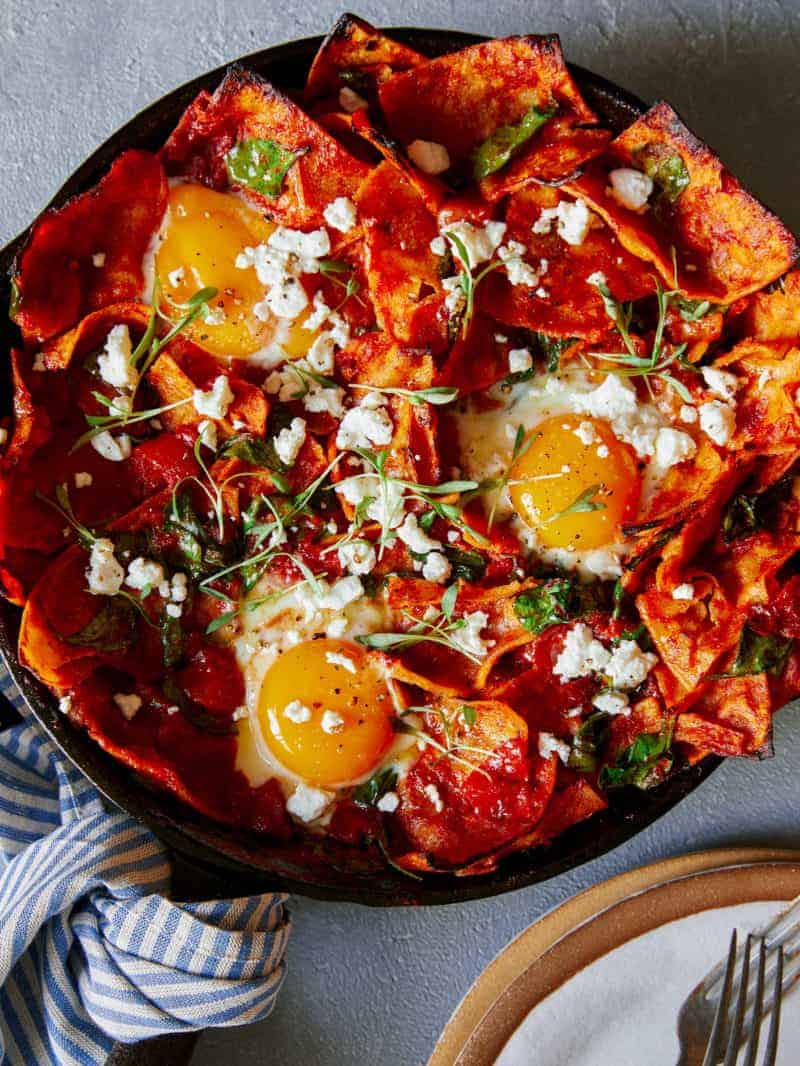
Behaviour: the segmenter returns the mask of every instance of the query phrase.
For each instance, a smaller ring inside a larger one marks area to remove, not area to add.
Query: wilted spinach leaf
[[[445,553],[452,566],[452,579],[461,579],[476,582],[482,578],[486,569],[486,560],[481,553],[471,550],[463,550],[446,546]]]
[[[757,633],[745,624],[742,630],[735,660],[728,672],[716,677],[740,677],[768,673],[776,677],[781,673],[794,643],[793,639],[772,635],[764,635]]]
[[[66,643],[105,652],[123,651],[131,645],[136,635],[136,609],[130,601],[120,595],[119,597],[107,597],[97,615],[85,626],[77,632],[62,638]]]
[[[391,767],[380,770],[365,782],[358,786],[352,794],[352,801],[361,806],[375,806],[381,797],[395,788],[398,779],[397,774]]]
[[[524,628],[535,634],[539,634],[551,626],[565,622],[577,617],[581,610],[581,599],[573,582],[567,578],[555,578],[518,595],[514,603],[514,610]]]
[[[598,760],[598,752],[605,739],[609,716],[604,712],[598,711],[589,716],[582,724],[573,739],[572,749],[567,763],[570,768],[580,772],[590,773],[596,771]]]
[[[273,198],[280,196],[284,179],[290,168],[307,150],[293,151],[284,148],[275,141],[259,138],[248,138],[235,145],[226,155],[226,165],[229,177],[232,183],[245,186],[260,194]]]
[[[690,183],[690,177],[682,157],[677,153],[671,153],[664,150],[663,146],[652,144],[642,146],[637,153],[645,173],[650,177],[658,188],[661,195],[670,202],[675,202]]]
[[[172,677],[165,677],[162,682],[162,692],[170,704],[177,706],[182,716],[193,726],[202,732],[212,735],[229,735],[238,733],[237,724],[229,718],[225,718],[214,715],[199,704],[188,698]]]
[[[672,765],[673,758],[671,753],[672,731],[671,727],[658,733],[652,734],[641,734],[626,748],[619,753],[614,764],[602,768],[598,779],[599,787],[607,789],[632,785],[641,789],[646,789],[660,783]]]

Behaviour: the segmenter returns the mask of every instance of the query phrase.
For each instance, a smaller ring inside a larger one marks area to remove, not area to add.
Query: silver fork
[[[772,1014],[761,1066],[774,1066],[777,1050],[782,996],[800,976],[800,896],[770,922],[747,936],[745,944],[740,947],[734,930],[727,957],[719,962],[696,987],[681,1007],[678,1020],[678,1033],[681,1050],[678,1066],[735,1066],[741,1045],[747,1040],[742,1066],[755,1066],[763,1018]],[[732,1003],[734,986],[737,995]]]

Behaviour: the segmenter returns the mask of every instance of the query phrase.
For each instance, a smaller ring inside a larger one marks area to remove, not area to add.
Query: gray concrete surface
[[[776,757],[769,762],[730,762],[686,802],[642,835],[604,858],[547,884],[488,901],[433,910],[375,910],[294,899],[295,935],[290,947],[290,974],[272,1019],[243,1031],[206,1034],[195,1056],[194,1066],[277,1064],[281,1066],[350,1066],[374,1061],[390,1066],[423,1063],[448,1016],[481,968],[517,933],[550,908],[584,888],[621,871],[688,850],[735,844],[799,846],[800,710],[783,712],[776,729]],[[0,243],[27,225],[75,165],[117,126],[158,95],[206,69],[267,44],[325,31],[340,9],[330,0],[297,7],[274,0],[113,0],[0,0]],[[454,27],[494,34],[558,31],[570,58],[607,76],[648,99],[667,97],[752,189],[800,231],[800,200],[796,193],[800,159],[800,92],[796,78],[800,48],[800,0],[600,0],[568,0],[560,4],[537,0],[363,2],[357,10],[379,24]]]

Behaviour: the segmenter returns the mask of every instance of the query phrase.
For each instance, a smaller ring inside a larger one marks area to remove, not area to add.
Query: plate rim
[[[600,916],[617,917],[642,897],[663,892],[685,880],[704,881],[716,877],[737,878],[749,871],[794,868],[800,888],[800,850],[747,847],[706,850],[669,858],[619,874],[586,889],[545,913],[511,940],[480,973],[455,1008],[439,1037],[426,1066],[488,1066],[529,1014],[549,992],[518,1008],[510,1001],[528,972],[554,950],[564,947],[573,936],[582,935]],[[622,928],[615,944],[598,951],[593,957],[582,961],[550,990],[555,991],[593,961],[647,931],[639,930],[628,933]],[[687,908],[684,917],[715,906]],[[670,916],[650,926],[654,929],[681,916]],[[762,898],[770,898],[768,886]]]

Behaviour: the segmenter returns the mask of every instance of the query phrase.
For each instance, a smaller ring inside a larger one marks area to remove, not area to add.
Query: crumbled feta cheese
[[[360,448],[370,449],[371,445],[384,446],[391,443],[394,431],[392,420],[388,413],[383,407],[375,408],[368,404],[363,403],[349,409],[340,423],[336,438],[336,447],[342,450]]]
[[[457,313],[465,306],[466,298],[464,291],[461,284],[461,279],[459,275],[450,277],[442,278],[442,286],[445,292],[445,308],[451,315]]]
[[[138,380],[138,373],[130,362],[132,351],[131,341],[127,325],[121,324],[113,327],[107,336],[104,347],[104,351],[97,357],[98,372],[104,381],[116,388],[135,388]]]
[[[409,157],[424,173],[437,176],[450,168],[450,158],[446,147],[437,142],[416,139],[409,144],[406,150]]]
[[[374,546],[366,540],[352,540],[338,547],[337,555],[342,566],[354,575],[364,575],[370,573],[376,565],[377,557]]]
[[[192,396],[194,407],[198,414],[206,418],[217,420],[225,417],[234,398],[228,379],[225,375],[220,374],[215,379],[210,390],[206,391],[195,389]]]
[[[343,233],[347,233],[355,226],[357,217],[354,203],[348,197],[338,197],[327,205],[322,213],[327,224],[332,228]]]
[[[68,694],[61,697],[58,702],[58,708],[61,713],[68,714],[72,707],[73,700],[72,695]]]
[[[308,391],[302,398],[303,408],[312,413],[326,412],[335,418],[341,418],[344,412],[343,402],[344,392],[342,388],[325,387],[315,382],[310,382]]]
[[[171,287],[175,288],[183,282],[185,274],[184,267],[179,266],[167,274],[168,281]]]
[[[610,679],[613,686],[619,689],[635,688],[645,680],[650,670],[657,661],[657,656],[642,650],[634,640],[622,640],[614,650],[603,671]]]
[[[574,202],[561,200],[555,208],[546,208],[542,210],[539,217],[533,225],[531,230],[536,234],[545,234],[550,232],[554,221],[556,222],[558,235],[567,243],[573,246],[578,246],[582,245],[589,231],[595,223],[595,217],[583,200],[579,199]]]
[[[233,721],[237,721],[242,720],[248,717],[249,713],[247,706],[238,706],[233,712],[231,717]]]
[[[571,749],[568,743],[556,737],[551,733],[547,732],[540,732],[538,740],[538,750],[541,757],[548,759],[554,754],[558,756],[562,763],[567,764],[571,753]]]
[[[328,651],[326,654],[326,661],[332,665],[339,666],[354,675],[358,672],[355,662],[347,656],[339,653]]]
[[[443,256],[447,253],[447,244],[444,238],[440,235],[431,240],[429,246],[434,255]]]
[[[461,220],[448,225],[444,235],[447,239],[450,233],[455,235],[463,246],[469,260],[464,266],[471,269],[478,265],[491,259],[502,241],[506,230],[506,224],[502,222],[490,221],[479,227],[467,221]],[[452,253],[461,262],[461,257],[459,249],[454,242],[450,241]]]
[[[443,809],[443,803],[440,794],[436,785],[432,783],[424,785],[423,792],[432,805],[436,813],[441,813]]]
[[[689,404],[684,404],[680,407],[679,414],[680,421],[686,424],[695,424],[698,420],[698,414],[696,408]]]
[[[586,421],[582,421],[574,431],[586,448],[593,444],[599,439],[594,425],[590,422]]]
[[[325,709],[321,717],[321,730],[330,736],[342,732],[345,724],[344,718],[337,712],[329,709]]]
[[[106,253],[102,252],[97,252],[92,254],[92,263],[95,268],[101,268],[105,265],[106,259]]]
[[[601,444],[597,449],[597,454],[599,458],[603,459],[608,458],[609,454],[609,448],[605,444]]]
[[[341,578],[325,591],[319,599],[319,605],[324,609],[339,610],[358,599],[364,592],[363,585],[357,576],[353,575]]]
[[[641,171],[624,167],[613,170],[609,174],[611,196],[621,205],[629,210],[637,211],[644,207],[652,193],[654,187],[652,179]]]
[[[117,693],[113,695],[113,700],[122,713],[123,717],[127,720],[131,721],[142,705],[142,701],[140,697],[134,693],[131,694]]]
[[[148,587],[158,587],[165,579],[164,569],[161,564],[143,557],[137,557],[129,564],[125,584],[137,590],[142,590]]]
[[[121,588],[125,575],[124,569],[116,559],[114,555],[114,546],[112,540],[105,538],[100,538],[94,541],[91,548],[89,566],[87,573],[89,592],[95,595],[116,595]]]
[[[593,700],[593,706],[598,710],[612,716],[621,716],[626,717],[630,715],[630,709],[628,697],[622,692],[600,692]]]
[[[306,422],[301,418],[295,416],[290,424],[281,430],[274,439],[275,452],[282,463],[289,467],[293,465],[306,438]]]
[[[268,244],[271,248],[294,255],[301,260],[319,259],[328,255],[331,249],[330,239],[326,231],[322,228],[307,232],[278,226],[272,233],[268,239]]]
[[[188,579],[186,573],[178,572],[173,575],[171,582],[170,596],[173,602],[178,603],[183,603],[187,599],[188,593]]]
[[[595,672],[602,672],[606,667],[611,657],[609,652],[599,641],[595,639],[589,626],[583,623],[579,623],[567,632],[562,650],[559,654],[554,666],[554,673],[561,678],[562,682],[579,677],[587,676]]]
[[[419,525],[417,516],[413,514],[406,514],[402,524],[397,530],[398,537],[408,546],[410,550],[419,554],[440,550],[442,546],[438,540],[429,536]]]
[[[527,247],[519,241],[511,240],[497,249],[498,258],[505,264],[506,275],[510,283],[515,286],[522,285],[533,288],[539,283],[541,277],[547,270],[549,264],[547,260],[540,260],[538,271],[522,258],[527,251]]]
[[[377,809],[385,813],[392,813],[397,810],[400,801],[397,793],[393,791],[387,791],[379,798],[376,804]]]
[[[324,375],[330,374],[334,368],[334,342],[332,336],[328,333],[323,333],[315,339],[308,351],[305,358],[309,366],[317,373]]]
[[[311,710],[298,699],[292,701],[284,707],[283,714],[287,719],[296,724],[302,724],[308,722],[312,716]]]
[[[613,374],[609,374],[597,388],[588,393],[575,395],[572,403],[577,412],[611,421],[622,416],[636,414],[638,401],[635,388]]]
[[[404,519],[403,500],[403,487],[393,480],[382,483],[376,475],[362,475],[349,478],[337,484],[336,488],[349,504],[356,506],[368,497],[372,500],[367,507],[367,516],[385,528],[392,529],[401,524]]]
[[[611,549],[607,548],[599,548],[587,551],[582,562],[583,568],[590,574],[604,580],[616,579],[622,575],[622,563],[620,555]]]
[[[733,406],[715,400],[700,405],[699,410],[700,427],[713,442],[721,447],[726,445],[735,431],[736,425],[736,412]]]
[[[225,312],[223,306],[219,306],[212,308],[207,306],[203,314],[203,321],[208,325],[214,326],[223,324],[226,320]]]
[[[326,635],[331,638],[336,639],[341,638],[347,630],[348,622],[344,616],[333,619],[328,625],[326,631]]]
[[[522,373],[526,372],[532,368],[533,362],[532,354],[529,349],[524,348],[510,350],[508,354],[509,373]]]
[[[672,600],[679,600],[690,601],[694,599],[695,591],[692,583],[682,583],[674,588],[672,592]]]
[[[305,290],[297,278],[291,276],[287,276],[274,283],[263,300],[253,305],[253,314],[261,321],[267,322],[273,316],[284,319],[293,320],[298,317],[308,304],[308,298]]]
[[[176,619],[182,616],[182,607],[180,604],[168,603],[165,608],[166,614],[170,617]]]
[[[488,652],[488,645],[480,636],[481,631],[487,626],[489,619],[487,614],[482,611],[476,611],[463,615],[465,626],[451,632],[451,641],[464,653],[481,659],[485,658]]]
[[[656,437],[654,458],[655,464],[665,470],[672,466],[692,458],[696,452],[696,444],[692,437],[686,433],[669,427],[665,427],[658,430]]]
[[[740,384],[739,380],[734,374],[708,366],[700,368],[703,378],[710,391],[721,400],[728,401],[733,399]]]
[[[588,284],[596,287],[602,285],[607,285],[607,278],[605,274],[598,270],[589,275],[586,280]]]
[[[201,443],[213,451],[217,450],[218,443],[217,428],[215,423],[209,419],[204,419],[198,425],[198,433]]]
[[[359,110],[368,106],[368,101],[346,85],[339,90],[339,103],[343,110],[351,114]]]
[[[306,823],[313,822],[323,814],[334,798],[332,794],[300,783],[296,787],[294,792],[286,803],[286,809],[288,813],[301,821]]]
[[[422,568],[422,575],[424,579],[440,583],[444,583],[450,578],[452,570],[451,564],[443,553],[434,551],[428,554]]]
[[[93,479],[92,475],[87,472],[76,472],[74,475],[74,480],[76,488],[88,487],[92,485]]]

